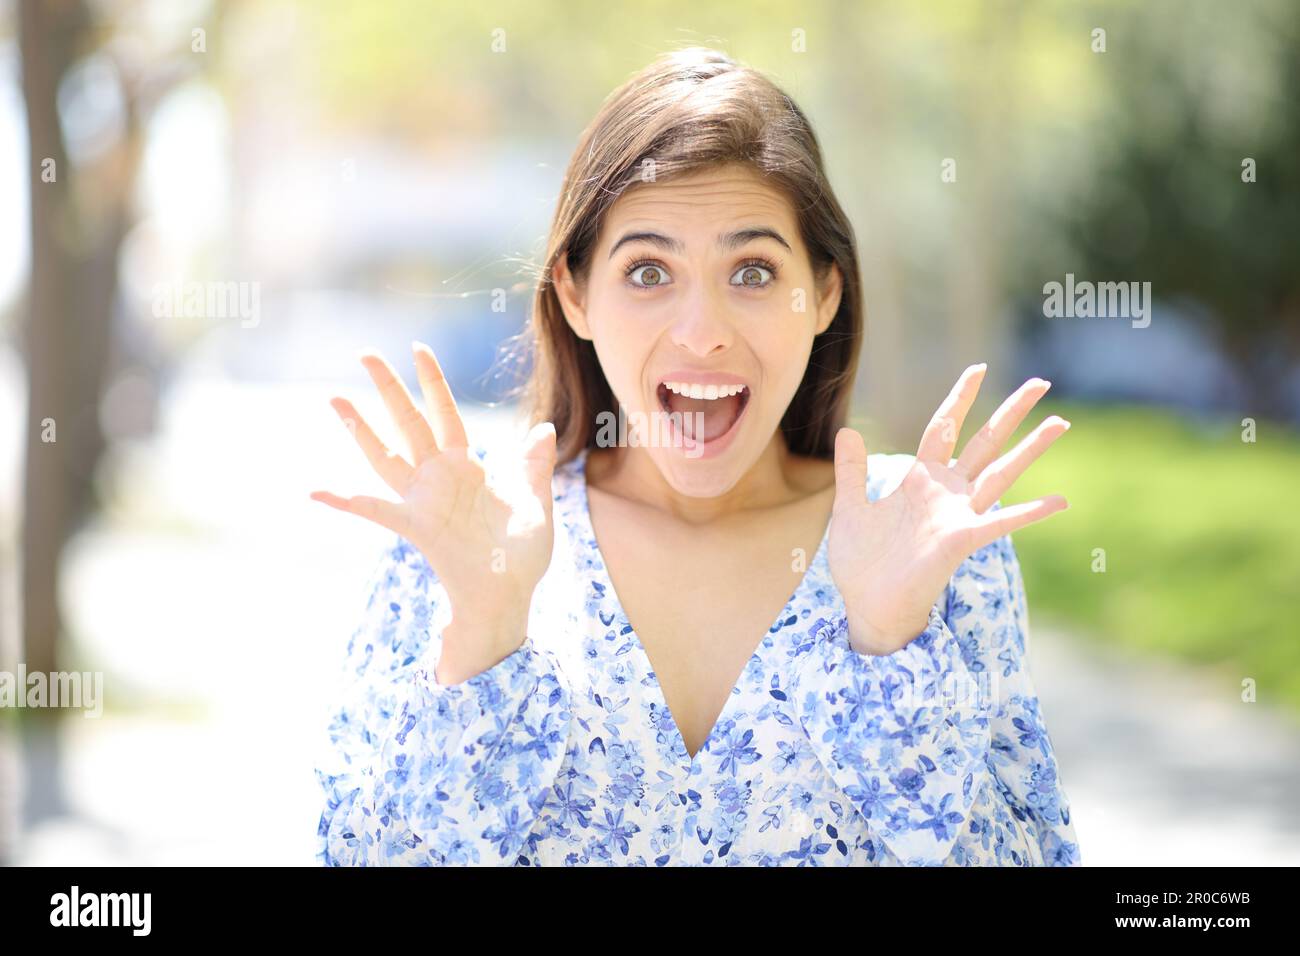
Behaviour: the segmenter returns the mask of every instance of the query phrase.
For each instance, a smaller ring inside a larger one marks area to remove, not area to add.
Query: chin
[[[710,457],[691,457],[687,449],[679,447],[660,447],[648,449],[665,482],[680,494],[690,497],[707,498],[724,495],[732,489],[752,466],[756,456],[749,454],[737,443],[723,454]]]
[[[666,466],[660,464],[660,469],[666,481],[677,493],[687,497],[698,498],[712,498],[724,495],[734,487],[740,476],[732,473],[733,469],[724,466],[712,465],[707,466],[708,474],[696,474],[689,466],[684,469],[671,463]]]

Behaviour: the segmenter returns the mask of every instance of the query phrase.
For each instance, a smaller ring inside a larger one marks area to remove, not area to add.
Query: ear
[[[567,266],[567,250],[562,252],[553,265],[552,276],[557,297],[567,323],[578,337],[585,340],[592,339],[586,315],[585,304],[585,290],[577,281]]]
[[[833,320],[838,310],[842,294],[843,284],[843,278],[837,263],[831,262],[827,269],[827,274],[825,279],[817,284],[821,287],[818,299],[818,319],[816,334],[820,334],[826,331]]]

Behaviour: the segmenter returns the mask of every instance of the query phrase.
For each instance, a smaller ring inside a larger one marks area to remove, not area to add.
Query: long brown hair
[[[816,338],[806,373],[779,425],[792,453],[832,460],[835,432],[846,423],[863,327],[860,275],[853,230],[827,181],[818,141],[803,111],[766,76],[713,49],[692,47],[663,54],[609,95],[581,137],[568,166],[535,291],[531,318],[523,337],[532,352],[533,367],[524,391],[531,424],[550,420],[557,431],[557,464],[569,461],[585,447],[596,447],[597,417],[603,410],[617,415],[617,405],[591,341],[579,338],[567,324],[552,281],[553,266],[562,252],[576,281],[585,282],[603,215],[626,189],[646,180],[645,169],[652,168],[654,181],[732,162],[744,163],[769,178],[790,200],[819,282],[834,261],[843,277],[840,305],[829,327]]]

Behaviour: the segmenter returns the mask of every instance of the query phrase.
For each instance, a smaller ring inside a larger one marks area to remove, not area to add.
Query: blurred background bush
[[[988,360],[990,372],[966,436],[1027,376],[1049,377],[1054,387],[1021,433],[1054,411],[1074,425],[1007,498],[1064,492],[1071,511],[1017,534],[1033,621],[1033,668],[1088,862],[1297,862],[1300,837],[1290,811],[1300,769],[1300,518],[1294,505],[1300,462],[1300,14],[1291,0],[1094,2],[536,4],[315,0],[0,0],[0,669],[102,671],[105,713],[0,710],[0,859],[12,862],[310,862],[321,795],[310,770],[344,646],[387,532],[308,501],[309,490],[386,494],[326,402],[341,393],[396,442],[356,353],[378,346],[414,385],[408,343],[418,337],[437,350],[477,438],[506,441],[522,433],[497,351],[521,326],[569,151],[609,91],[663,50],[714,45],[772,75],[809,113],[860,244],[868,321],[853,419],[874,450],[914,451],[922,426],[965,364]],[[1076,280],[1152,283],[1152,323],[1045,315],[1044,284]],[[191,283],[234,292],[224,309],[183,308]]]

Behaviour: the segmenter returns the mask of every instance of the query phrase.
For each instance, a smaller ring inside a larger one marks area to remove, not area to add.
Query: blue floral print
[[[445,593],[423,555],[399,535],[385,552],[371,580],[365,615],[347,643],[341,698],[329,714],[326,744],[315,769],[326,798],[318,829],[318,860],[325,865],[431,865],[1076,866],[1082,863],[1067,798],[1026,660],[1027,610],[1020,568],[1009,537],[1000,538],[962,562],[918,637],[889,656],[860,655],[849,644],[843,602],[828,572],[826,535],[799,586],[746,665],[705,742],[692,759],[670,713],[645,651],[627,620],[600,556],[588,512],[584,452],[556,469],[553,483],[556,538],[552,562],[534,597],[526,640],[501,662],[457,685],[439,685],[433,676],[449,611]],[[894,490],[913,456],[872,454],[867,492],[870,501]]]

